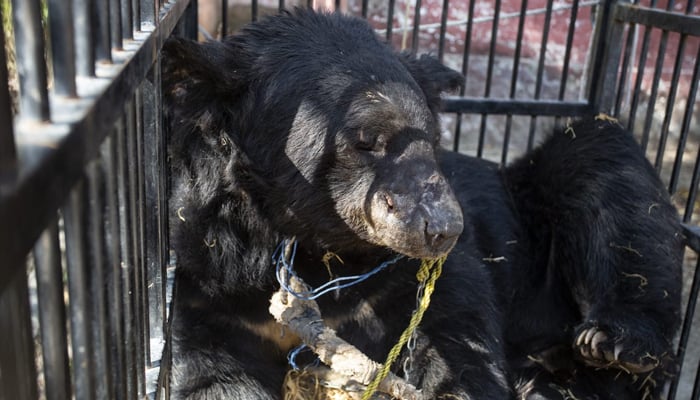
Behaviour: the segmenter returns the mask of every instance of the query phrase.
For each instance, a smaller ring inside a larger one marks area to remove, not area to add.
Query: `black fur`
[[[295,236],[299,244],[295,267],[305,281],[315,287],[329,280],[329,274],[348,275],[366,271],[399,252],[413,257],[436,256],[452,248],[419,332],[411,380],[430,398],[490,399],[523,398],[562,398],[567,390],[578,398],[631,399],[658,393],[666,372],[672,371],[671,341],[679,325],[681,240],[678,218],[662,186],[630,135],[614,123],[588,118],[549,138],[543,145],[504,170],[488,162],[437,149],[440,93],[461,85],[461,77],[431,58],[397,54],[377,40],[364,20],[299,10],[252,24],[224,42],[198,44],[179,39],[169,39],[164,48],[163,90],[171,132],[170,145],[173,179],[171,228],[178,261],[173,329],[173,399],[278,399],[287,365],[286,354],[298,341],[275,324],[267,311],[270,295],[278,289],[270,257],[281,240]],[[366,282],[318,299],[325,319],[340,335],[380,363],[407,324],[415,304],[417,259],[407,257]],[[596,353],[617,351],[618,361],[601,367],[585,344],[576,346],[578,333],[604,332],[607,339],[595,341]],[[647,353],[660,363],[635,381],[633,369],[647,370]],[[320,260],[329,250],[339,255],[327,269]],[[401,374],[401,358],[393,370]]]

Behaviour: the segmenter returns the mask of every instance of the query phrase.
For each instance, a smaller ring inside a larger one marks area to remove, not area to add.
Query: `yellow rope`
[[[429,306],[431,294],[434,290],[435,283],[441,273],[446,256],[436,259],[423,259],[420,267],[416,275],[419,284],[425,283],[424,294],[419,300],[419,304],[412,316],[409,325],[400,336],[399,340],[390,351],[386,360],[382,368],[369,385],[363,394],[361,400],[369,400],[376,391],[380,382],[387,376],[393,363],[400,353],[403,347],[416,330],[422,319],[424,313]]]

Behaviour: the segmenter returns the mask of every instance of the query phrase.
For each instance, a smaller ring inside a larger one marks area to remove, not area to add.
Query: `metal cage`
[[[0,36],[0,202],[0,399],[97,399],[168,398],[168,311],[173,267],[168,243],[167,208],[168,168],[162,122],[159,49],[169,35],[216,38],[235,31],[240,24],[292,6],[326,7],[365,17],[394,47],[432,53],[465,75],[466,84],[460,92],[443,98],[443,146],[504,164],[533,147],[553,124],[566,124],[567,119],[599,111],[617,118],[630,128],[663,179],[683,218],[686,240],[684,303],[685,318],[677,344],[683,367],[668,389],[668,399],[700,398],[700,321],[696,321],[695,308],[700,286],[700,230],[696,207],[700,164],[700,8],[694,1],[532,0],[328,0],[252,0],[118,0],[2,0],[3,29]]]

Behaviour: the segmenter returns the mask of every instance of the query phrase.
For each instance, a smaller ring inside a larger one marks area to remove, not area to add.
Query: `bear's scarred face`
[[[436,156],[439,135],[435,119],[426,104],[425,98],[414,86],[397,82],[371,83],[354,95],[346,106],[347,111],[337,126],[314,108],[319,101],[302,101],[288,137],[285,155],[296,167],[307,182],[313,187],[326,186],[323,190],[331,194],[334,210],[349,230],[368,242],[416,258],[434,258],[445,254],[452,248],[464,227],[461,208],[438,166]],[[307,159],[321,153],[326,155],[325,163],[309,163]]]

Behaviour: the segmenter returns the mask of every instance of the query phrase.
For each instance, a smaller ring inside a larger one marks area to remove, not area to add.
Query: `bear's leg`
[[[679,324],[682,245],[678,217],[661,182],[632,137],[617,124],[591,119],[573,125],[563,133],[555,134],[540,147],[509,167],[506,173],[516,204],[533,241],[549,241],[548,268],[568,287],[580,311],[580,323],[575,329],[572,345],[579,360],[597,368],[614,368],[641,374],[666,365],[671,358],[671,343]]]
[[[282,392],[282,383],[287,369],[286,350],[298,344],[298,338],[290,334],[284,335],[281,327],[263,313],[267,304],[257,307],[246,298],[256,298],[259,293],[225,297],[223,301],[215,301],[205,295],[190,281],[176,274],[176,291],[172,324],[172,346],[171,397],[175,400],[204,400],[219,399],[278,400]],[[265,316],[256,318],[243,316],[242,307],[250,308],[250,313]]]
[[[173,359],[172,373],[171,399],[178,400],[243,399],[260,400],[276,400],[280,398],[282,390],[281,386],[275,390],[267,386],[259,379],[250,374],[250,363],[245,365],[231,354],[220,349],[216,351],[208,351],[197,349],[184,350],[180,348],[177,352],[177,357]],[[267,372],[271,377],[277,375],[278,368],[269,368]],[[265,366],[256,361],[258,368],[265,369]],[[281,377],[276,377],[275,381],[281,380]]]

